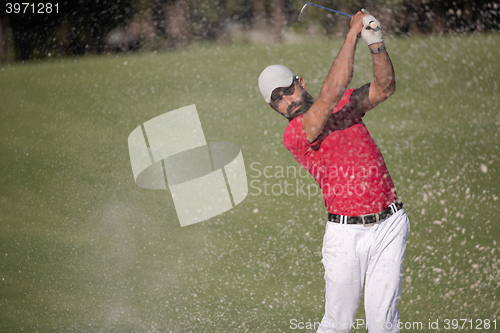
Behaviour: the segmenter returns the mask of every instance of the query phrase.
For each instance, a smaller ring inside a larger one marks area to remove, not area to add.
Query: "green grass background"
[[[137,126],[158,115],[191,104],[196,104],[207,141],[229,141],[241,146],[249,181],[313,185],[312,177],[257,177],[256,168],[298,166],[281,141],[287,122],[264,103],[257,88],[257,76],[268,64],[283,63],[305,78],[309,91],[315,97],[343,40],[314,39],[285,45],[199,44],[171,52],[60,59],[0,64],[0,332],[290,332],[290,321],[321,321],[324,304],[324,286],[321,250],[326,214],[321,197],[257,195],[255,188],[235,209],[201,223],[180,228],[169,191],[142,190],[134,182],[127,147],[128,134]],[[498,148],[500,128],[500,34],[460,36],[391,38],[385,40],[396,70],[397,92],[387,101],[366,115],[364,121],[382,152],[412,225],[408,243],[400,308],[402,322],[439,321],[439,331],[445,331],[443,319],[472,319],[474,332],[477,319],[499,320],[500,154]],[[360,40],[355,63],[354,88],[372,80],[372,61],[366,46]],[[365,318],[362,302],[356,318]]]

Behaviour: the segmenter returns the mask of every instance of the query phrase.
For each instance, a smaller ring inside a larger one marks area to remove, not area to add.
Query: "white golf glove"
[[[362,37],[368,45],[383,42],[380,22],[371,15],[367,15],[363,17],[363,27],[361,33]]]

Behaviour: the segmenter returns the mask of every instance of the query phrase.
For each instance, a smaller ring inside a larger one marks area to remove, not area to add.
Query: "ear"
[[[298,82],[302,87],[306,92],[307,90],[307,86],[306,88],[305,79],[304,81],[303,77],[299,77],[298,80]]]

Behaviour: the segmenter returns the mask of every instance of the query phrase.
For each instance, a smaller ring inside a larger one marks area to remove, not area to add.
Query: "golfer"
[[[364,284],[366,323],[370,332],[399,332],[398,304],[400,297],[407,236],[410,228],[408,219],[397,196],[394,186],[381,153],[362,120],[364,114],[384,101],[395,92],[395,76],[393,67],[382,38],[380,22],[364,10],[351,17],[350,30],[324,82],[317,100],[308,93],[304,79],[295,75],[289,68],[279,65],[268,66],[261,74],[258,81],[259,88],[266,102],[277,112],[289,120],[283,139],[284,144],[298,162],[311,173],[321,188],[328,215],[322,251],[326,285],[325,313],[317,332],[349,332],[356,314]],[[374,81],[357,89],[347,89],[353,74],[353,65],[356,45],[360,37],[366,41],[371,52],[373,63]]]

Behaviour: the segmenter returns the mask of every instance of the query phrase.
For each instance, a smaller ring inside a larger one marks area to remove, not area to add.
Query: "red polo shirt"
[[[310,172],[320,186],[328,212],[339,215],[356,216],[380,212],[396,200],[396,191],[380,150],[370,135],[358,112],[348,103],[354,89],[348,89],[327,121],[324,130],[312,144],[307,141],[302,124],[302,115],[295,118],[289,123],[284,133],[283,142],[285,146],[299,163]]]

